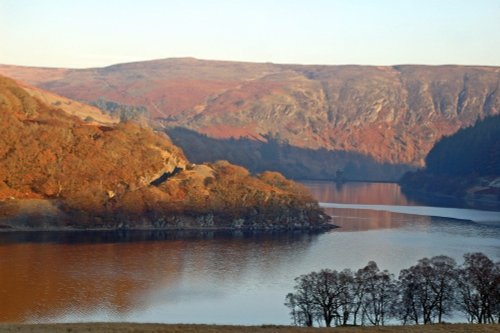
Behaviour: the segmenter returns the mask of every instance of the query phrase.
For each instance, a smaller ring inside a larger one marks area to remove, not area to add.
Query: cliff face
[[[268,134],[278,135],[282,142],[300,149],[356,153],[382,163],[422,166],[427,153],[438,139],[473,123],[476,119],[500,113],[500,69],[492,67],[450,66],[400,66],[384,67],[362,66],[310,66],[240,63],[234,62],[204,61],[193,59],[168,59],[117,65],[104,68],[77,70],[43,69],[7,66],[0,66],[0,73],[4,73],[74,99],[95,102],[101,100],[112,101],[120,104],[146,108],[149,116],[155,123],[170,127],[182,127],[216,139],[243,138],[265,142]],[[325,158],[310,161],[311,165]]]
[[[167,136],[132,123],[101,125],[94,120],[86,122],[64,110],[48,105],[8,78],[0,77],[0,121],[3,129],[0,133],[0,225],[6,228],[48,228],[58,226],[109,228],[254,227],[260,229],[275,224],[281,227],[308,227],[323,224],[328,220],[306,190],[276,174],[262,174],[257,178],[250,176],[246,170],[224,162],[197,166],[190,164],[181,150],[172,143]]]

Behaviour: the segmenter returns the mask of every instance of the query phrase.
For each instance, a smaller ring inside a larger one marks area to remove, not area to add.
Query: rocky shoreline
[[[126,227],[88,227],[82,226],[78,227],[74,226],[68,227],[46,227],[42,228],[30,227],[17,227],[4,224],[0,224],[0,233],[11,232],[85,232],[89,231],[94,232],[104,231],[102,232],[125,231],[149,231],[154,232],[158,231],[175,232],[183,231],[192,232],[203,232],[207,231],[212,232],[226,231],[233,232],[240,231],[245,232],[249,231],[262,232],[277,232],[300,231],[327,231],[338,228],[338,226],[331,224],[311,225],[305,223],[301,225],[296,224],[291,226],[279,225],[272,225],[272,224],[263,226],[257,225],[237,227],[220,227],[216,226],[208,227],[181,227],[169,226],[156,228],[154,227],[140,227],[136,226]]]
[[[40,199],[31,199],[27,200],[11,200],[0,202],[0,232],[21,231],[117,231],[121,230],[132,231],[181,231],[185,230],[194,231],[280,231],[311,230],[326,231],[337,227],[330,223],[331,217],[323,213],[318,213],[316,207],[311,207],[292,209],[283,209],[275,214],[266,213],[258,214],[255,209],[251,214],[236,216],[222,213],[186,214],[178,214],[164,215],[154,212],[144,215],[128,215],[120,214],[104,216],[97,216],[84,212],[65,212],[58,208],[55,201]]]

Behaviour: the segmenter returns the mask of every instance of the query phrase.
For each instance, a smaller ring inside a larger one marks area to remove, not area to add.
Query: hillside
[[[295,228],[322,228],[328,220],[311,196],[304,188],[276,173],[265,172],[253,178],[246,169],[223,161],[200,165],[191,164],[180,149],[165,135],[131,122],[104,125],[95,120],[82,120],[63,108],[47,104],[11,79],[0,77],[0,120],[2,127],[0,134],[0,227],[4,229],[26,229],[89,228],[107,229],[122,228],[128,229],[143,228],[248,228],[252,229]]]
[[[470,201],[477,201],[500,207],[500,114],[476,122],[473,126],[462,129],[450,136],[443,138],[437,142],[426,157],[426,168],[405,174],[401,181],[404,191],[417,191],[433,193],[465,198]]]
[[[190,58],[178,58],[122,64],[102,68],[80,69],[59,69],[0,66],[0,72],[15,78],[70,98],[102,106],[109,102],[142,110],[158,126],[178,129],[172,136],[190,158],[195,158],[199,151],[221,150],[213,153],[234,162],[250,167],[252,171],[260,170],[269,164],[265,157],[255,153],[247,146],[256,144],[263,150],[268,149],[268,137],[278,138],[275,168],[292,177],[333,178],[337,170],[342,169],[353,178],[396,178],[408,169],[423,166],[425,156],[438,140],[474,123],[476,119],[500,113],[500,68],[465,66],[422,66],[412,65],[383,67],[361,66],[278,65],[269,63],[249,63],[199,60]],[[188,130],[197,141],[187,146],[183,136]],[[244,157],[252,154],[251,163]],[[301,163],[300,171],[294,166]],[[325,164],[325,160],[338,162]],[[304,164],[304,156],[310,157]]]

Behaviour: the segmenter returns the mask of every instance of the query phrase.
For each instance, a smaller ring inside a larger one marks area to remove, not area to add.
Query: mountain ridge
[[[279,135],[280,139],[294,147],[308,149],[359,153],[369,156],[381,164],[406,164],[411,168],[423,166],[425,156],[437,140],[473,123],[477,120],[500,112],[500,68],[491,66],[431,65],[366,66],[362,65],[306,65],[234,62],[185,58],[165,59],[119,64],[102,68],[54,70],[54,77],[48,69],[41,70],[0,66],[0,73],[4,73],[67,97],[90,103],[100,99],[126,105],[146,108],[150,119],[155,127],[181,127],[221,140],[245,138],[265,142],[268,134]],[[346,167],[346,163],[328,171],[330,175]]]

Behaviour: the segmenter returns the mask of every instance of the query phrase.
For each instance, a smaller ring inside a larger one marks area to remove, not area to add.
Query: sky
[[[117,1],[93,0],[0,0],[0,63],[30,66],[65,67],[81,68],[106,66],[117,63],[175,57],[192,57],[203,59],[308,64],[353,64],[376,65],[417,64],[452,64],[500,66],[500,0],[231,0],[123,0]]]

